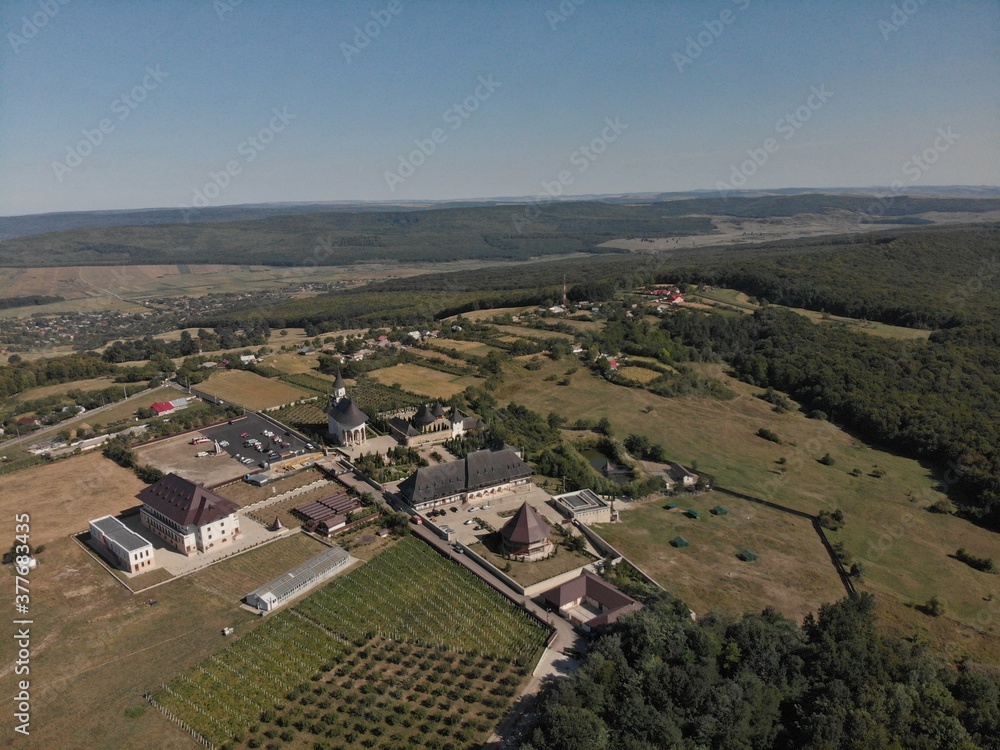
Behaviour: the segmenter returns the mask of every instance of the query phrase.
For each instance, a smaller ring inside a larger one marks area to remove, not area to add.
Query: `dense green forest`
[[[929,458],[948,468],[942,483],[960,491],[955,496],[969,518],[1000,531],[1000,326],[994,323],[935,332],[927,341],[898,341],[812,323],[800,315],[778,308],[767,308],[747,317],[682,313],[665,318],[663,328],[697,350],[705,360],[720,357],[731,364],[739,377],[759,387],[771,387],[791,394],[807,411],[820,410],[872,442],[890,445],[917,457]]]
[[[939,229],[867,235],[811,242],[791,242],[762,246],[752,253],[731,251],[728,257],[670,268],[659,273],[660,281],[699,283],[736,288],[764,301],[892,324],[931,329],[963,325],[996,318],[1000,304],[1000,226],[969,229]]]
[[[663,748],[729,750],[970,750],[996,748],[1000,731],[1000,677],[976,666],[939,664],[916,642],[905,642],[879,634],[871,595],[822,606],[817,616],[808,616],[801,628],[772,610],[731,619],[713,614],[693,622],[682,603],[662,596],[648,602],[646,609],[624,618],[599,638],[579,670],[553,686],[541,704],[535,730],[523,750],[659,750]]]
[[[598,246],[611,239],[627,237],[673,237],[714,232],[713,216],[777,221],[799,214],[855,214],[855,223],[886,216],[903,218],[912,223],[911,214],[929,212],[982,212],[1000,209],[1000,199],[894,197],[890,202],[867,196],[806,194],[755,197],[701,198],[633,203],[592,201],[568,202],[531,201],[507,204],[394,210],[374,209],[302,213],[290,208],[288,215],[272,215],[252,220],[198,221],[198,211],[185,223],[105,227],[91,226],[7,239],[0,246],[0,266],[208,263],[259,264],[281,266],[350,264],[371,261],[446,261],[472,258],[521,260],[553,254],[615,252]],[[154,222],[148,215],[135,221]]]

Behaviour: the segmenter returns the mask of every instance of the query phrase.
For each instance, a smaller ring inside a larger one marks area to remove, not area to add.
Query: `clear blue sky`
[[[4,0],[0,19],[0,214],[191,205],[196,199],[212,205],[281,201],[452,199],[553,193],[576,194],[714,189],[727,182],[749,188],[909,185],[1000,184],[1000,4],[993,0],[903,0],[859,2],[731,0],[652,2],[487,0],[338,2],[294,0]],[[474,111],[451,109],[466,101]],[[374,37],[355,39],[367,27]]]

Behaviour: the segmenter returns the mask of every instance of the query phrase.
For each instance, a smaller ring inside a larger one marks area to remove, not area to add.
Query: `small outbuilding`
[[[686,548],[690,546],[690,542],[684,536],[678,536],[671,540],[670,544],[676,548]]]
[[[744,562],[754,562],[758,560],[758,555],[751,550],[745,549],[736,556]]]
[[[688,509],[685,514],[690,518],[697,520],[700,518],[700,511],[693,509]]]
[[[728,509],[724,506],[718,505],[711,509],[712,515],[721,516],[728,516]]]

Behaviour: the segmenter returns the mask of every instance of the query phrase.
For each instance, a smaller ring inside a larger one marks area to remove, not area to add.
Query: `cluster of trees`
[[[106,442],[102,450],[103,455],[124,468],[132,469],[140,480],[148,484],[156,483],[164,476],[162,471],[150,465],[139,465],[137,458],[128,441],[121,437],[116,437]]]
[[[943,482],[947,488],[963,490],[953,495],[967,517],[991,528],[1000,529],[1000,325],[986,324],[935,332],[927,341],[898,341],[812,323],[800,315],[778,308],[767,308],[751,316],[725,317],[717,315],[679,314],[666,318],[662,324],[707,358],[722,358],[731,363],[738,376],[752,384],[788,392],[808,410],[820,410],[873,442],[892,445],[915,456],[933,459],[948,467]]]
[[[32,361],[19,361],[0,367],[0,398],[6,398],[31,388],[111,375],[115,374],[116,368],[96,355],[85,353]]]
[[[170,358],[191,356],[206,351],[213,351],[263,345],[267,343],[270,333],[270,329],[265,320],[245,322],[240,329],[233,325],[219,325],[212,332],[200,328],[196,339],[188,330],[182,331],[178,341],[166,341],[154,338],[150,335],[127,341],[116,341],[106,348],[102,356],[106,362],[117,363],[150,359],[158,355]]]
[[[971,664],[947,665],[933,660],[919,644],[882,636],[877,627],[873,598],[868,594],[821,607],[818,616],[808,615],[801,627],[770,609],[733,619],[713,614],[693,621],[684,605],[663,595],[648,603],[646,609],[622,619],[601,636],[578,672],[555,684],[541,704],[536,728],[523,750],[651,750],[655,748],[757,750],[916,748],[922,750],[994,748],[1000,731],[1000,683],[995,676]]]

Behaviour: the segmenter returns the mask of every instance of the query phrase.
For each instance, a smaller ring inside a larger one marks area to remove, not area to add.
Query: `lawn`
[[[249,409],[257,410],[279,406],[314,395],[284,382],[263,377],[251,372],[239,370],[229,370],[213,374],[210,378],[197,386],[199,390],[228,402],[244,406]]]
[[[593,556],[583,552],[573,552],[559,544],[557,554],[546,559],[533,562],[526,562],[504,559],[499,553],[499,533],[492,533],[482,542],[471,545],[471,549],[499,569],[503,570],[508,563],[511,569],[505,573],[526,588],[532,585],[596,561]],[[552,540],[558,543],[560,539],[556,536]]]
[[[414,364],[406,363],[370,372],[369,377],[385,385],[399,384],[405,390],[432,398],[447,399],[473,385],[480,385],[484,379],[473,376],[458,376]]]
[[[698,615],[716,609],[732,614],[759,609],[763,601],[798,622],[809,612],[815,612],[821,604],[847,595],[829,556],[809,520],[712,491],[699,496],[670,498],[680,507],[666,510],[667,501],[648,502],[621,511],[621,523],[595,525],[593,529],[664,587],[682,598]],[[746,548],[760,555],[755,563],[743,563],[735,555]],[[675,548],[668,542],[681,535],[691,543],[689,548]],[[710,509],[721,504],[730,511],[726,516],[712,515]],[[699,511],[700,519],[691,519],[684,511],[690,507]]]
[[[500,402],[516,401],[544,415],[554,411],[572,422],[582,418],[594,421],[607,416],[620,440],[633,431],[663,445],[669,458],[714,475],[721,486],[814,514],[823,509],[842,509],[847,520],[843,530],[831,535],[832,541],[842,541],[847,552],[866,566],[867,574],[859,588],[876,593],[901,629],[934,635],[939,647],[959,639],[959,632],[973,627],[978,656],[1000,665],[1000,599],[988,600],[998,580],[949,558],[960,546],[980,555],[995,555],[996,535],[955,517],[929,513],[927,509],[939,497],[940,475],[916,461],[869,446],[829,422],[808,419],[799,412],[775,413],[770,405],[756,396],[763,391],[724,375],[719,365],[697,365],[705,374],[722,378],[738,395],[727,402],[699,396],[663,398],[643,390],[613,385],[582,368],[563,387],[545,377],[565,375],[566,362],[543,361],[543,368],[535,372],[521,370],[496,392]],[[947,613],[941,618],[929,618],[911,605],[924,603],[934,594],[946,601]],[[763,440],[755,434],[762,426],[776,433],[783,444]],[[754,609],[774,604],[766,590]],[[836,463],[830,467],[818,462],[828,452]],[[870,476],[876,467],[885,473],[880,479]],[[862,473],[858,478],[850,474],[855,467]]]
[[[443,350],[449,350],[453,349],[463,354],[483,357],[492,352],[501,352],[498,348],[482,342],[452,339],[448,338],[440,338],[431,342],[431,347]]]

